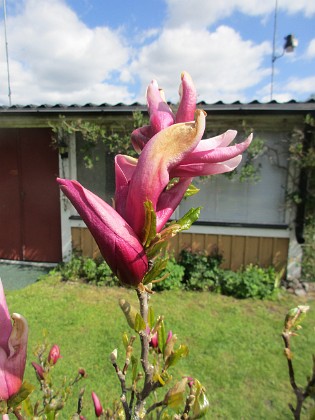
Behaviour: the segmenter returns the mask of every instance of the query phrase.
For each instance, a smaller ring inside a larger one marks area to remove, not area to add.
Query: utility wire
[[[6,0],[3,0],[4,18],[4,23],[5,41],[6,58],[7,68],[7,76],[8,88],[9,106],[11,106],[11,90],[10,75],[9,58],[8,45],[7,34],[6,15]]]

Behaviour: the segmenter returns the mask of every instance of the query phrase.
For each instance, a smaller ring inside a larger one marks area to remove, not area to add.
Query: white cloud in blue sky
[[[199,99],[210,103],[220,100],[231,102],[238,100],[245,102],[253,100],[269,101],[270,69],[275,0],[222,0],[218,1],[196,0],[122,0],[115,2],[100,0],[7,0],[7,26],[9,49],[12,102],[21,104],[62,103],[131,103],[135,101],[144,102],[145,87],[152,78],[156,78],[165,91],[168,100],[176,101],[181,70],[190,71],[198,90]],[[274,98],[282,102],[290,99],[307,100],[315,91],[315,45],[314,30],[315,0],[278,0],[277,51],[281,55],[284,35],[292,33],[299,39],[299,45],[295,53],[285,55],[276,62]],[[0,103],[7,104],[7,80],[4,39],[0,45]],[[0,30],[4,33],[3,20]]]

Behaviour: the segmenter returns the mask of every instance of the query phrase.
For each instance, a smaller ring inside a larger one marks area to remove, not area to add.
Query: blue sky
[[[165,91],[167,100],[177,102],[181,70],[187,70],[194,79],[199,99],[211,103],[221,100],[227,103],[236,101],[249,102],[255,99],[267,103],[270,99],[270,79],[275,0],[129,0],[7,0],[7,26],[12,104],[96,103],[145,102],[145,88],[153,77]],[[293,33],[300,43],[294,53],[286,54],[275,62],[273,98],[282,103],[291,99],[305,101],[315,94],[315,0],[278,0],[276,44],[276,54],[281,54],[283,50],[284,36]],[[0,104],[8,105],[8,89],[4,36],[0,42]],[[1,33],[4,34],[3,7],[0,13]]]

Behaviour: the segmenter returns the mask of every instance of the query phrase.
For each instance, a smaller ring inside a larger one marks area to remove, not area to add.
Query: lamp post
[[[278,0],[276,0],[275,7],[274,23],[273,40],[272,56],[271,71],[270,97],[270,101],[272,101],[273,95],[274,72],[275,61],[280,58],[286,53],[290,53],[294,51],[298,44],[298,40],[295,38],[293,34],[289,34],[284,38],[285,42],[284,44],[282,53],[278,55],[276,55],[276,42],[277,22]]]

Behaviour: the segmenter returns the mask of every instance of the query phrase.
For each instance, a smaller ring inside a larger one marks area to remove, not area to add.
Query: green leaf
[[[154,311],[152,306],[149,306],[148,315],[148,323],[151,330],[154,327],[155,323],[155,316]]]
[[[181,358],[186,357],[188,356],[189,352],[188,346],[186,345],[180,345],[180,347],[169,356],[166,362],[166,369],[170,367],[170,366],[174,366]]]
[[[196,194],[201,190],[197,188],[197,187],[192,184],[190,184],[184,195],[184,198],[187,198]]]
[[[187,378],[183,378],[182,380],[178,382],[169,390],[165,396],[164,400],[164,404],[172,408],[178,408],[178,407],[183,405],[184,404],[185,396],[185,391],[187,383]]]
[[[166,250],[168,243],[167,243],[164,238],[163,240],[159,240],[156,242],[151,244],[149,248],[147,248],[146,253],[149,260],[154,258],[160,254],[164,250]],[[157,236],[159,236],[158,234]]]
[[[165,350],[167,335],[166,337],[166,332],[165,328],[164,321],[161,321],[160,327],[159,327],[157,331],[158,337],[158,346],[162,354],[164,354],[164,350]]]
[[[144,238],[143,241],[144,247],[148,247],[153,238],[155,238],[156,234],[156,214],[154,210],[152,202],[148,200],[144,202],[145,214],[144,234]]]
[[[143,284],[145,285],[157,279],[165,268],[166,268],[167,264],[168,258],[160,258],[155,261],[154,262],[152,267],[150,271],[146,273],[146,274],[143,279]]]
[[[34,412],[33,407],[31,403],[30,399],[29,397],[25,399],[22,404],[23,409],[26,414],[28,418],[32,418],[34,416]]]
[[[129,344],[129,339],[127,333],[124,333],[122,337],[124,347],[126,350]]]
[[[176,223],[180,225],[180,231],[189,229],[194,222],[199,219],[201,208],[203,207],[199,207],[195,208],[191,208],[181,219],[179,219]]]
[[[31,384],[25,381],[22,385],[19,391],[10,398],[7,403],[9,408],[15,408],[19,405],[34,391],[35,387]]]
[[[207,413],[209,409],[210,404],[208,399],[205,393],[205,389],[204,388],[199,381],[195,379],[194,384],[196,388],[195,399],[194,403],[192,407],[192,418],[194,419],[198,419],[204,417]]]
[[[134,330],[139,333],[139,332],[144,330],[146,329],[146,325],[145,322],[142,317],[139,313],[136,314]]]

